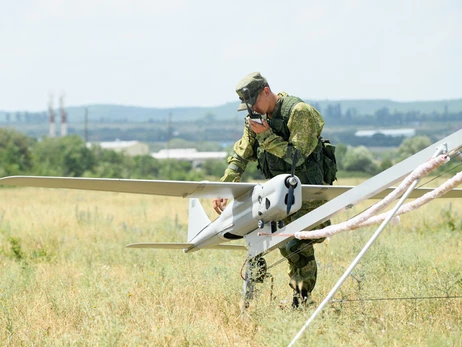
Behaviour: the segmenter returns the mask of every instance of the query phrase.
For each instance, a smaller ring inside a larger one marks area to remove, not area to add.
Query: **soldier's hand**
[[[251,119],[250,118],[249,123],[250,127],[252,131],[253,131],[257,134],[261,133],[269,129],[270,127],[266,120],[264,119],[261,120],[261,123],[254,121]]]
[[[212,205],[215,211],[219,214],[221,214],[225,207],[226,207],[228,200],[229,199],[217,198],[212,200]]]

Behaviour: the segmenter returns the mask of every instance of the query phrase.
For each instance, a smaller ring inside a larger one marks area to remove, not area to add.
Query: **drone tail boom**
[[[163,249],[180,249],[184,251],[188,250],[194,246],[194,244],[188,243],[165,243],[149,242],[144,243],[138,243],[130,244],[125,247],[130,248],[140,248]],[[219,245],[214,245],[203,248],[205,249],[229,250],[247,250],[247,246],[236,244],[217,244]]]

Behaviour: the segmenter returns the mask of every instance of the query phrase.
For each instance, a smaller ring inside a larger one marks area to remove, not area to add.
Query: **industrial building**
[[[216,152],[200,152],[193,148],[186,148],[182,149],[163,149],[158,152],[150,154],[155,158],[159,160],[170,159],[188,161],[192,162],[193,167],[198,167],[206,161],[209,160],[223,160],[227,157],[228,153],[224,151]]]
[[[100,148],[113,150],[117,152],[122,152],[130,156],[143,155],[149,154],[149,148],[147,144],[137,141],[122,141],[117,139],[116,141],[103,142],[97,143],[91,144],[93,143],[87,143],[87,147],[89,148],[93,145],[98,145],[102,147]]]

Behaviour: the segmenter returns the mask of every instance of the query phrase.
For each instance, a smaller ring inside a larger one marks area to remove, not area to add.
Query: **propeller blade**
[[[294,201],[294,188],[291,184],[289,187],[287,202],[287,214],[289,214],[289,213]]]

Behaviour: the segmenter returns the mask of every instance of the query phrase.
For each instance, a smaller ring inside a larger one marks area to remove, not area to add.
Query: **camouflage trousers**
[[[281,254],[288,260],[289,265],[289,269],[288,273],[290,278],[289,285],[294,291],[294,293],[305,297],[309,296],[315,286],[317,277],[317,264],[315,259],[313,243],[322,243],[325,239],[324,238],[313,240],[299,240],[294,238],[288,241],[284,246],[279,249]],[[322,205],[326,201],[316,201],[312,202],[304,201],[300,210],[285,219],[284,222],[286,225],[318,207]],[[331,224],[328,220],[312,229],[321,229]]]

